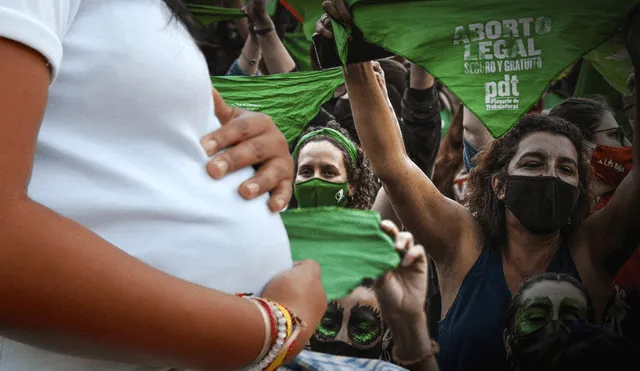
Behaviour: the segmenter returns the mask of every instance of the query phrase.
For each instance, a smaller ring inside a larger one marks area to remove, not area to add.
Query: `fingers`
[[[229,122],[238,115],[240,111],[236,108],[228,106],[223,99],[217,90],[214,88],[212,89],[214,104],[214,112],[222,126]]]
[[[324,14],[317,23],[316,26],[316,32],[320,34],[324,37],[329,39],[333,39],[334,37],[332,29],[332,25],[329,18],[326,13]]]
[[[426,264],[426,255],[424,249],[421,245],[412,245],[406,252],[406,253],[402,259],[400,267],[408,267],[413,266],[420,263],[421,265],[422,263]]]
[[[271,196],[268,204],[271,211],[275,213],[280,212],[285,208],[291,199],[293,190],[293,179],[292,177],[288,179],[280,181],[280,182],[275,189],[271,191]]]
[[[399,228],[396,224],[389,220],[382,220],[380,224],[381,229],[388,235],[393,239],[395,239],[398,234],[400,233],[400,229]]]
[[[201,138],[200,142],[208,156],[212,156],[219,151],[260,135],[271,129],[273,125],[271,119],[267,116],[263,114],[246,111],[242,111],[240,115],[225,124],[225,125]],[[263,149],[261,146],[258,150]]]
[[[337,11],[338,15],[338,20],[342,23],[348,26],[352,25],[352,18],[349,9],[345,3],[344,0],[334,0],[333,3],[334,7]]]
[[[412,234],[408,232],[401,232],[396,235],[394,243],[394,249],[399,253],[406,253],[414,244],[414,238]]]
[[[333,2],[333,1],[329,0],[325,0],[322,4],[322,7],[329,17],[338,20],[340,19],[340,15]]]

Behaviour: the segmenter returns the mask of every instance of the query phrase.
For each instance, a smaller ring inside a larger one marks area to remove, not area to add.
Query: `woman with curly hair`
[[[330,121],[321,127],[310,127],[302,133],[292,152],[294,160],[295,179],[294,184],[294,194],[298,207],[340,206],[350,208],[367,210],[371,208],[375,199],[379,186],[370,166],[369,162],[361,148],[354,142],[348,131],[343,128],[335,121]]]
[[[640,176],[632,171],[603,210],[588,217],[592,199],[589,193],[589,165],[586,159],[582,135],[576,126],[558,117],[538,115],[525,116],[504,136],[494,141],[488,150],[478,155],[476,168],[471,172],[467,208],[442,195],[430,180],[407,156],[396,120],[385,104],[378,71],[369,63],[346,66],[345,79],[353,110],[355,125],[363,147],[404,226],[424,243],[426,251],[436,264],[442,296],[442,319],[439,324],[440,366],[443,370],[508,369],[502,338],[503,317],[511,296],[526,278],[545,271],[568,274],[581,280],[595,301],[604,299],[591,293],[601,293],[601,287],[611,283],[602,279],[602,262],[627,239],[637,238],[635,231],[640,225]],[[633,60],[640,67],[640,29],[630,36],[630,54],[639,56]],[[640,137],[635,137],[633,162],[640,162]]]

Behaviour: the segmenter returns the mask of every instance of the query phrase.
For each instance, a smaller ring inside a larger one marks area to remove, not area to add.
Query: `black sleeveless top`
[[[465,277],[457,295],[445,318],[439,322],[439,336],[440,352],[438,361],[442,371],[462,371],[485,370],[500,371],[508,369],[503,341],[504,318],[511,296],[504,274],[501,250],[494,248],[485,248]],[[547,272],[564,273],[578,279],[580,279],[568,246],[558,250],[547,268]]]

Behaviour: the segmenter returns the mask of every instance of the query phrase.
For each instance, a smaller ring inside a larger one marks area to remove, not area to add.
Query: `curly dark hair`
[[[578,155],[579,196],[571,216],[571,222],[560,230],[562,240],[565,244],[590,213],[591,204],[594,200],[589,191],[590,170],[583,146],[583,137],[578,128],[569,122],[558,117],[548,115],[532,114],[524,117],[504,136],[494,141],[488,150],[479,153],[476,159],[478,165],[470,172],[469,185],[469,192],[466,199],[469,210],[478,220],[485,235],[484,247],[503,247],[506,240],[506,230],[505,207],[502,201],[498,199],[498,194],[505,189],[507,178],[507,169],[510,162],[517,152],[520,142],[528,135],[538,132],[546,132],[567,137],[573,144]],[[493,191],[492,180],[495,176],[500,182],[500,189]]]
[[[294,158],[294,178],[298,168],[298,156],[304,146],[308,143],[320,141],[327,141],[338,147],[343,154],[344,162],[347,173],[348,182],[355,187],[354,196],[349,198],[346,207],[349,208],[368,210],[372,207],[380,187],[367,158],[359,145],[355,144],[358,153],[356,163],[354,163],[346,150],[333,138],[323,135],[316,135],[306,140],[300,147],[298,154]],[[324,128],[330,128],[338,131],[354,143],[356,143],[348,131],[341,126],[337,122],[332,120],[321,126],[309,126],[300,136],[300,138],[309,133]],[[292,153],[298,142],[299,138],[291,145],[290,150]]]

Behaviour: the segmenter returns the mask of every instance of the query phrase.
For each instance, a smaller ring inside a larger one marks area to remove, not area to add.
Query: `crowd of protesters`
[[[631,166],[640,162],[640,137],[636,135],[637,83],[633,74],[627,79],[631,95],[577,97],[574,90],[580,62],[553,84],[539,102],[505,134],[495,139],[477,116],[431,74],[400,55],[344,66],[344,82],[291,144],[265,114],[230,107],[212,86],[209,76],[252,76],[296,73],[306,68],[320,69],[321,60],[310,43],[306,60],[296,58],[283,41],[302,26],[280,2],[268,13],[269,0],[226,0],[217,5],[242,9],[248,17],[200,27],[183,0],[92,1],[0,0],[0,304],[0,371],[257,370],[548,370],[637,369],[640,344],[640,177]],[[392,238],[402,264],[382,277],[365,280],[346,297],[327,302],[318,262],[292,261],[287,234],[278,214],[286,209],[332,207],[376,211],[382,218],[381,229]],[[332,21],[351,25],[351,11],[343,0],[328,0],[316,25],[317,34],[333,39]],[[632,17],[625,30],[627,52],[634,66],[640,66],[640,22]]]

